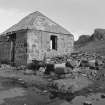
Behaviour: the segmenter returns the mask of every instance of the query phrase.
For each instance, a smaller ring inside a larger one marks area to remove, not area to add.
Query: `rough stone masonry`
[[[73,50],[74,39],[73,35],[61,26],[51,20],[47,17],[45,16],[41,13],[37,11],[35,12],[30,14],[24,18],[19,22],[11,27],[7,30],[1,34],[0,39],[0,61],[4,62],[6,61],[14,63],[17,65],[25,65],[32,62],[32,60],[43,60],[45,56],[46,57],[52,57],[60,55],[70,54]]]

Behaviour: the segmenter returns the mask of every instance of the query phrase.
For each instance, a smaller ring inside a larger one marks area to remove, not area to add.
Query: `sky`
[[[33,12],[38,11],[42,13],[57,23],[61,25],[74,35],[75,40],[77,40],[80,35],[91,35],[94,31],[94,29],[99,28],[105,28],[105,0],[0,0],[0,33],[1,33],[10,27],[18,22],[24,17]]]

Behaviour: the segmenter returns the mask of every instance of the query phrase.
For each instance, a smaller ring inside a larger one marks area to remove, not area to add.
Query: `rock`
[[[3,70],[15,70],[16,68],[6,64],[2,64],[0,69]]]
[[[36,75],[39,76],[43,76],[44,74],[44,73],[40,71],[36,71]]]
[[[92,102],[90,101],[86,101],[82,104],[85,105],[92,105]]]
[[[57,89],[59,90],[57,91],[66,92],[64,91],[69,92],[73,93],[82,89],[86,87],[90,84],[93,83],[87,79],[83,77],[79,77],[74,79],[68,78],[56,80],[53,81],[52,86],[53,87]]]
[[[26,68],[26,66],[22,65],[18,67],[17,66],[17,70],[25,70]]]
[[[105,94],[102,94],[101,97],[103,99],[105,99]]]
[[[32,70],[28,70],[28,69],[24,71],[24,74],[29,75],[35,74],[34,73],[34,71]]]
[[[61,63],[57,64],[54,64],[54,68],[61,67],[65,68],[65,63]]]
[[[66,74],[74,72],[73,71],[71,68],[67,67],[63,68],[65,67],[56,67],[55,69],[55,73],[60,75],[61,74]]]
[[[85,35],[81,36],[80,37],[74,44],[75,50],[79,52],[88,52],[94,54],[92,53],[96,53],[100,55],[105,56],[105,45],[104,47],[105,43],[105,29],[95,29],[94,33],[93,34],[89,36]]]
[[[45,67],[41,67],[40,66],[39,71],[44,73],[45,71]]]
[[[45,74],[50,74],[50,72],[54,72],[55,71],[54,64],[48,64],[50,63],[46,64]]]
[[[95,29],[95,30],[92,36],[91,35],[92,40],[105,40],[105,29]]]

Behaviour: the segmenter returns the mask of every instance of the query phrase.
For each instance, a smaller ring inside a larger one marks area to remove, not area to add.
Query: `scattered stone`
[[[24,72],[24,74],[29,75],[31,75],[35,73],[33,70],[28,70],[27,68]]]
[[[85,105],[92,105],[92,102],[90,101],[86,101],[82,104]]]
[[[105,99],[105,94],[102,94],[101,97],[103,99]]]

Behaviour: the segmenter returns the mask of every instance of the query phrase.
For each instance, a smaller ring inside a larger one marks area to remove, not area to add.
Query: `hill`
[[[101,54],[99,55],[105,56],[105,29],[95,29],[94,33],[90,36],[88,35],[81,35],[77,41],[76,40],[74,44],[75,50],[76,51],[81,51],[85,52],[94,53]]]

